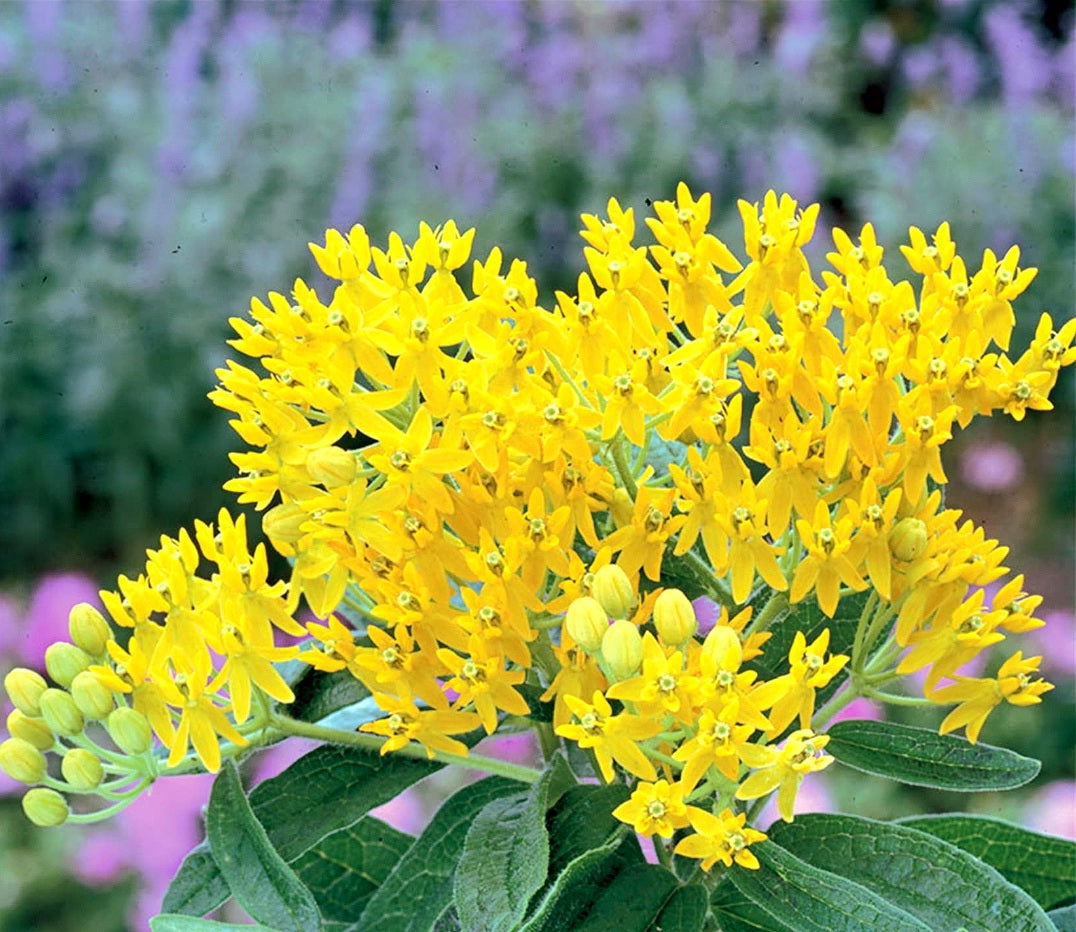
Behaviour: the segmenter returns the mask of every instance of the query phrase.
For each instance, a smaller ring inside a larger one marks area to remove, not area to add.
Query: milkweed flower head
[[[464,756],[473,738],[548,706],[553,738],[584,748],[603,781],[628,781],[633,793],[613,814],[643,834],[678,835],[677,851],[711,866],[758,867],[747,847],[765,837],[747,825],[742,803],[778,791],[781,816],[790,820],[799,782],[830,763],[824,730],[836,691],[885,699],[879,685],[926,668],[925,700],[956,705],[941,728],[976,740],[988,713],[1000,703],[1032,704],[1049,688],[1019,651],[987,679],[958,672],[985,648],[1040,624],[1017,576],[985,607],[980,588],[1005,578],[1007,549],[942,502],[942,446],[975,417],[1044,411],[1061,367],[1076,361],[1076,320],[1057,325],[1044,313],[1027,350],[1011,353],[1015,301],[1034,277],[1014,248],[1000,258],[988,250],[975,270],[958,255],[947,223],[929,235],[915,228],[901,250],[913,277],[895,277],[869,223],[856,235],[834,229],[828,269],[812,270],[802,249],[813,238],[819,209],[769,191],[760,203],[739,202],[745,240],[741,256],[707,230],[712,202],[683,185],[642,224],[615,200],[583,221],[585,267],[574,288],[543,304],[525,263],[494,250],[472,261],[474,230],[423,224],[411,243],[393,232],[382,249],[358,226],[309,247],[333,288],[321,295],[301,280],[233,319],[232,348],[255,363],[227,362],[211,395],[242,441],[227,488],[260,514],[264,538],[292,564],[288,580],[271,581],[265,543],[251,544],[245,518],[224,512],[148,552],[145,572],[102,594],[112,638],[81,608],[70,647],[55,652],[54,688],[28,670],[11,673],[5,686],[18,711],[0,761],[12,776],[37,784],[43,756],[96,748],[129,783],[196,766],[212,770],[258,736],[294,692],[275,664],[288,659],[362,682],[384,714],[360,728],[387,755],[418,747],[430,756]],[[692,601],[705,597],[722,606],[716,624],[701,634]],[[39,822],[58,821],[60,806],[44,796],[32,807]],[[87,721],[115,731],[109,744],[88,746]],[[85,787],[97,772],[82,754],[68,768]],[[854,641],[836,635],[850,605],[859,619]],[[322,620],[301,625],[294,619],[303,602]]]

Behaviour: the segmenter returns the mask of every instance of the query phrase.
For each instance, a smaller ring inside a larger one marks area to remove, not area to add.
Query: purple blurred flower
[[[793,78],[807,75],[816,51],[826,32],[828,26],[827,17],[820,0],[799,0],[786,6],[786,12],[774,52],[774,58],[780,71]]]
[[[885,65],[890,59],[896,46],[896,41],[892,28],[888,22],[882,19],[873,19],[861,29],[859,37],[860,52],[868,63],[877,67]]]
[[[830,724],[847,720],[860,720],[881,721],[885,720],[884,706],[872,702],[865,698],[861,697],[854,700],[847,706],[835,715]]]
[[[1076,840],[1076,781],[1055,781],[1041,788],[1030,801],[1026,815],[1028,827],[1044,832]]]
[[[994,441],[972,445],[965,451],[960,464],[960,474],[965,483],[983,492],[996,493],[1008,490],[1020,484],[1024,477],[1024,463],[1021,455],[1015,447],[1002,441]]]
[[[1049,56],[1037,40],[1033,31],[1022,19],[1017,9],[1013,6],[1003,5],[991,8],[985,18],[985,28],[988,42],[992,49],[1001,73],[1002,97],[1015,112],[1043,93],[1049,82],[1051,73]]]
[[[698,624],[698,634],[703,637],[715,626],[720,615],[720,606],[713,600],[705,596],[700,596],[692,602]]]
[[[39,581],[32,594],[27,612],[14,646],[19,662],[36,669],[44,669],[45,650],[54,642],[69,639],[68,626],[68,617],[71,607],[81,602],[88,602],[99,607],[98,588],[88,576],[74,572],[48,574]]]
[[[980,70],[975,51],[965,41],[951,37],[946,37],[941,40],[940,55],[946,76],[949,94],[952,102],[958,106],[966,104],[976,95],[980,82]]]
[[[109,822],[97,829],[85,839],[72,859],[72,870],[86,883],[112,883],[124,872],[136,873],[142,881],[129,915],[130,929],[148,929],[148,919],[160,912],[160,904],[171,880],[187,852],[202,840],[201,812],[208,799],[213,780],[211,773],[164,778]]]
[[[824,775],[809,773],[800,785],[797,793],[793,810],[795,815],[813,812],[819,813],[834,812],[837,808],[835,802]],[[755,820],[755,826],[768,826],[780,818],[777,807],[777,796],[773,795],[764,805]]]
[[[1024,653],[1028,655],[1042,654],[1043,659],[1042,667],[1048,678],[1053,677],[1076,677],[1076,616],[1070,611],[1050,611],[1041,616],[1046,625],[1030,632],[1026,636],[1030,642]]]

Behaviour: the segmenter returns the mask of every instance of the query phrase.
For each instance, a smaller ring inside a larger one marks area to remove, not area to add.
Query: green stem
[[[144,789],[154,781],[147,779],[140,782],[130,796],[102,810],[89,813],[68,815],[66,823],[87,824],[102,821],[121,811],[132,803]]]
[[[672,873],[672,862],[670,853],[663,839],[656,835],[651,837],[656,855],[660,864]]]
[[[763,632],[767,630],[780,613],[788,608],[789,604],[787,593],[781,592],[775,592],[770,598],[748,628],[749,633]]]
[[[839,712],[855,700],[863,695],[853,678],[847,689],[834,695],[823,707],[816,712],[812,719],[811,725],[813,730],[818,732]]]
[[[872,698],[887,704],[911,707],[931,707],[937,705],[931,700],[926,698],[903,696],[879,690],[869,689],[864,693],[867,697]]]
[[[625,454],[623,444],[623,435],[620,431],[609,445],[609,446],[616,469],[624,488],[633,500],[637,497],[637,486]]]
[[[269,723],[278,730],[286,734],[349,746],[379,753],[384,740],[380,737],[320,726],[273,713]],[[542,775],[542,771],[532,768],[476,754],[458,755],[441,751],[434,751],[432,758],[446,764],[453,764],[498,775],[525,783],[535,783]],[[430,753],[420,746],[411,744],[392,752],[399,756],[417,759],[431,759]]]
[[[863,644],[868,627],[868,623],[875,611],[878,603],[878,595],[876,590],[872,590],[862,612],[856,628],[851,659],[851,667],[853,671],[861,671],[864,660]]]

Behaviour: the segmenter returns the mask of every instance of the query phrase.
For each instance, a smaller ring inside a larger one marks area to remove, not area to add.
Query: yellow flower
[[[675,829],[686,827],[689,820],[688,809],[683,800],[685,788],[681,783],[669,783],[663,778],[653,783],[641,782],[637,785],[630,798],[613,810],[612,815],[621,821],[631,825],[638,834],[648,837],[656,834],[663,838],[671,838]]]
[[[676,854],[701,860],[702,869],[708,872],[718,860],[730,868],[734,863],[748,869],[757,870],[760,866],[756,856],[749,849],[750,845],[766,840],[767,836],[763,833],[746,826],[746,813],[734,814],[728,807],[716,816],[696,807],[689,807],[691,828],[697,833],[683,838],[674,849]]]
[[[745,745],[740,752],[741,759],[754,771],[737,790],[735,798],[743,800],[755,799],[778,789],[778,810],[784,821],[793,821],[794,799],[804,775],[826,768],[834,759],[822,752],[829,740],[828,736],[815,734],[807,728],[792,732],[782,749],[752,745]]]
[[[461,742],[447,736],[472,731],[481,723],[477,713],[435,709],[419,709],[409,695],[397,697],[375,692],[374,698],[380,708],[389,714],[385,718],[362,724],[358,730],[383,736],[387,739],[380,748],[381,756],[402,748],[413,740],[421,744],[431,760],[437,752],[466,756],[468,752],[467,746]]]
[[[766,685],[776,690],[779,683],[783,693],[774,703],[769,715],[772,725],[769,733],[770,737],[778,735],[798,716],[801,729],[807,728],[813,716],[816,690],[827,685],[848,662],[850,658],[844,654],[832,655],[826,659],[831,634],[827,627],[809,646],[803,633],[797,630],[789,655],[790,672]]]
[[[625,712],[613,716],[612,708],[601,692],[595,691],[590,704],[572,695],[565,695],[564,699],[576,721],[555,727],[556,734],[577,742],[581,748],[593,748],[604,781],[611,782],[614,774],[612,765],[614,761],[630,773],[645,780],[657,780],[657,775],[653,765],[637,744],[661,731],[660,723]]]
[[[838,605],[841,583],[856,590],[863,590],[867,585],[848,556],[851,547],[852,517],[839,518],[835,525],[831,521],[829,506],[820,499],[815,508],[813,524],[800,518],[796,523],[798,532],[807,549],[807,554],[795,570],[790,593],[790,601],[794,603],[803,600],[813,587],[821,610],[832,619]]]

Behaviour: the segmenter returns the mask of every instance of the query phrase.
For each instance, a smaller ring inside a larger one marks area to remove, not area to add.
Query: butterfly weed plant
[[[645,221],[653,244],[638,246],[635,213],[610,199],[606,218],[583,216],[586,272],[544,306],[524,263],[494,251],[470,266],[473,230],[423,225],[413,244],[393,233],[380,249],[359,225],[310,248],[335,289],[321,296],[301,280],[232,321],[235,349],[254,363],[228,362],[210,399],[229,413],[242,445],[228,489],[261,514],[261,536],[291,563],[289,579],[271,579],[266,546],[231,512],[162,540],[140,573],[71,612],[70,639],[48,649],[46,678],[22,668],[5,677],[12,711],[0,766],[26,785],[25,814],[40,826],[103,820],[170,775],[219,770],[207,813],[207,843],[190,854],[173,883],[155,931],[227,928],[199,918],[233,898],[270,929],[461,930],[1052,930],[1076,891],[1071,845],[994,819],[955,815],[889,823],[841,815],[793,816],[797,788],[825,768],[844,765],[921,786],[997,791],[1031,780],[1038,762],[977,741],[992,709],[1038,703],[1051,687],[1018,647],[1041,601],[1004,567],[1007,549],[944,503],[941,446],[976,417],[1046,410],[1061,367],[1076,361],[1076,324],[1042,315],[1030,346],[1010,349],[1015,300],[1034,277],[1014,248],[969,270],[944,223],[930,238],[914,227],[902,252],[913,278],[893,280],[869,223],[856,239],[836,228],[826,270],[811,270],[804,255],[819,209],[770,192],[759,205],[743,202],[744,258],[707,231],[711,202],[682,186]],[[447,763],[487,774],[450,797],[418,838],[394,830],[368,812]],[[324,743],[246,796],[235,762],[294,735]],[[939,730],[833,717],[860,696],[883,704],[948,709]],[[472,750],[485,735],[534,730],[542,761],[528,767]],[[986,676],[961,671],[1013,635],[1017,647]],[[756,819],[772,794],[781,819],[764,833]]]

